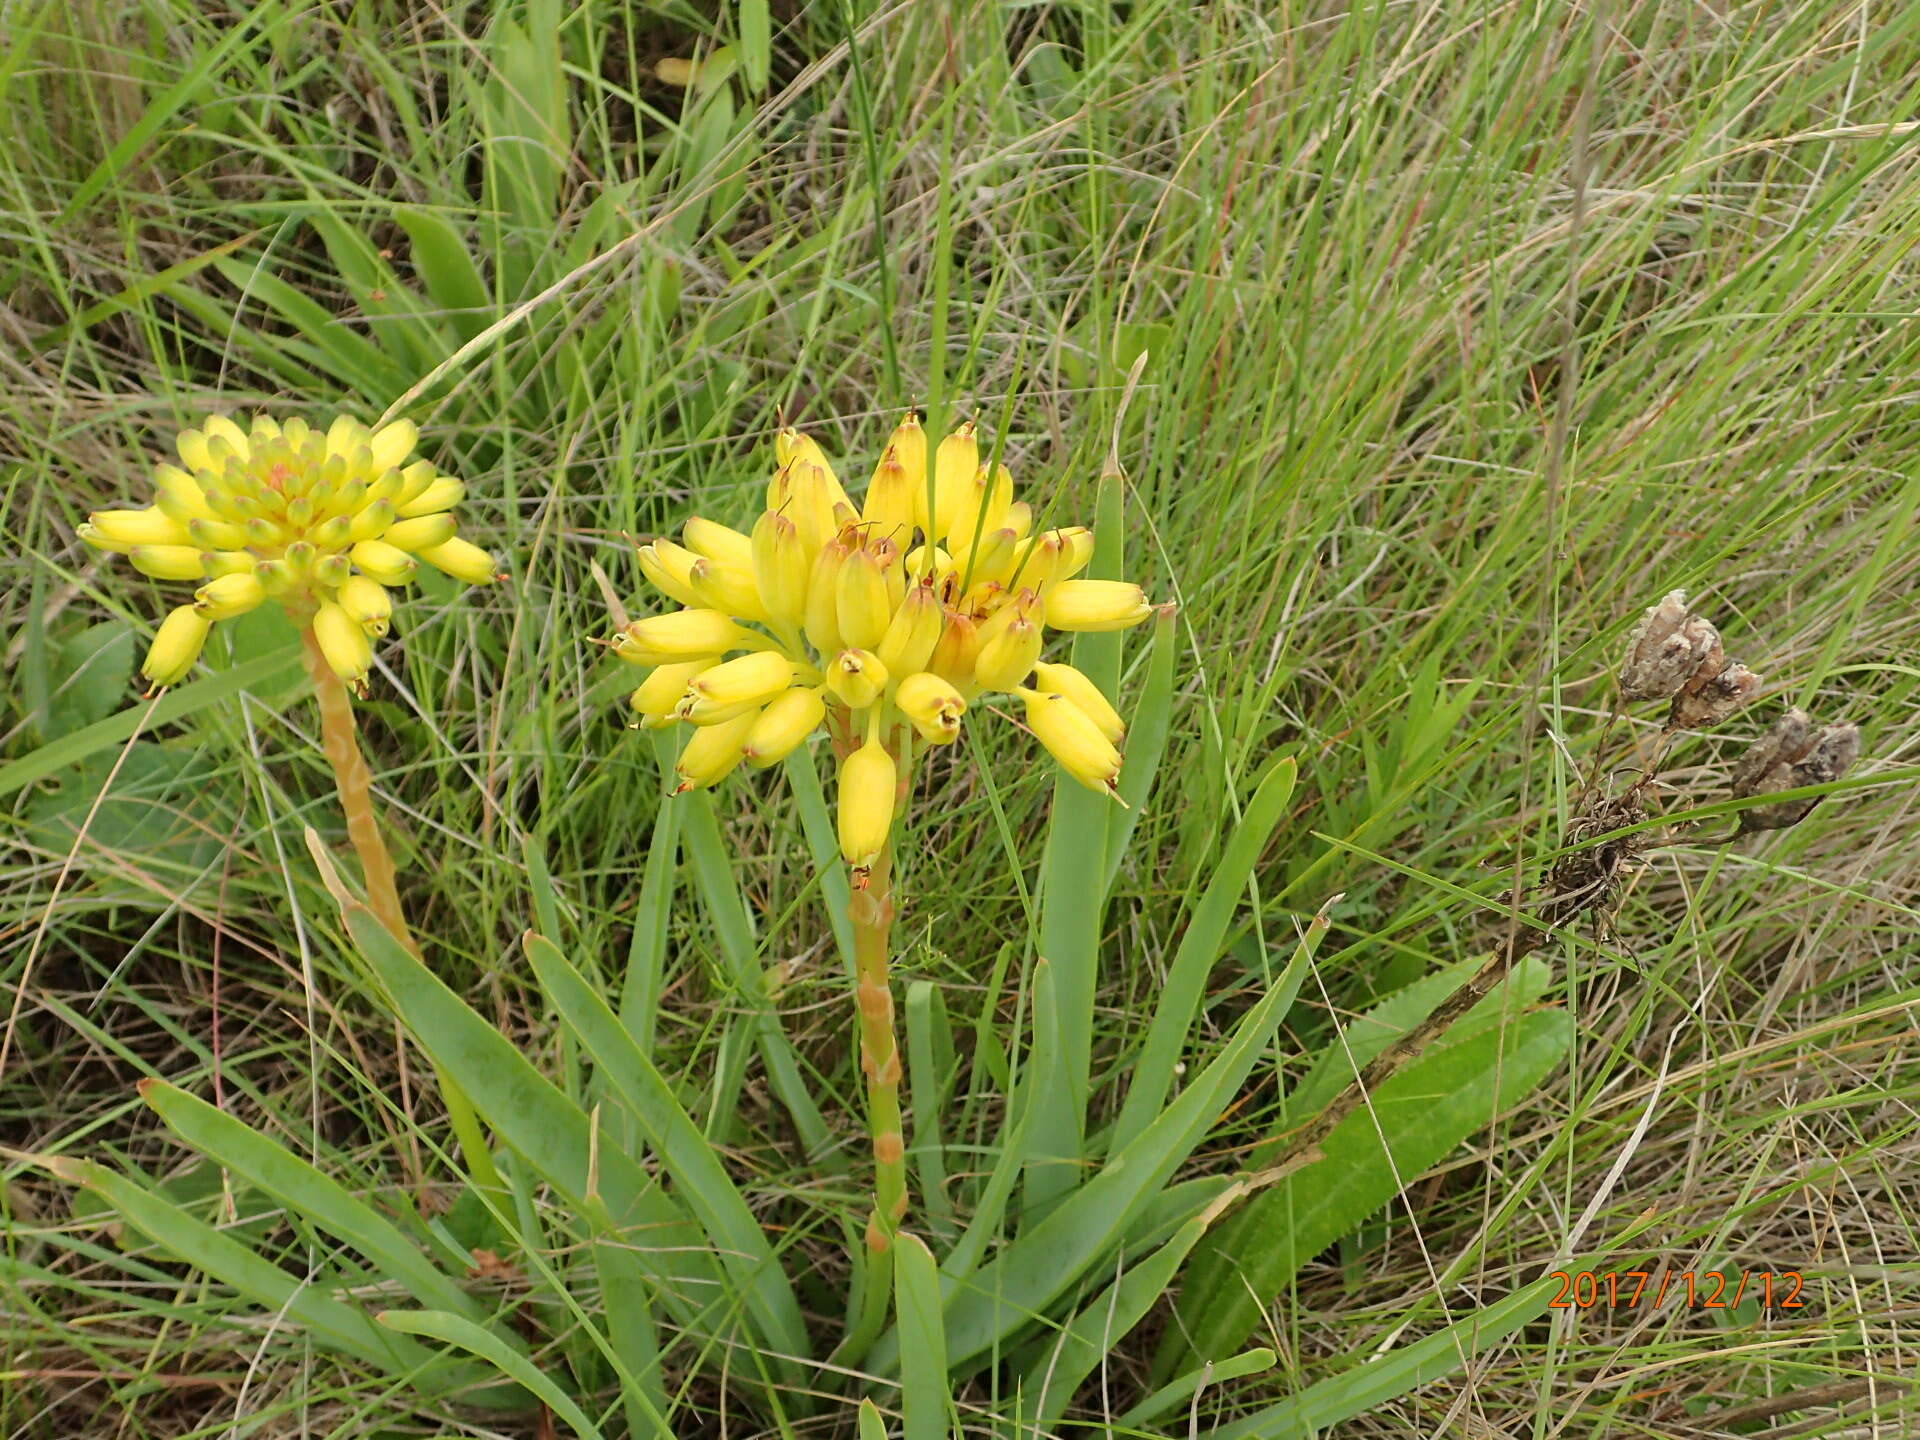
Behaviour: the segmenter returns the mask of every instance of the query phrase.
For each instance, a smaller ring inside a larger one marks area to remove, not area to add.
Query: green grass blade
[[[1185,1403],[1204,1386],[1262,1373],[1272,1367],[1277,1357],[1272,1349],[1262,1347],[1252,1349],[1218,1362],[1209,1362],[1162,1387],[1122,1414],[1114,1423],[1115,1434],[1140,1430],[1177,1406]]]
[[[264,656],[190,684],[170,689],[156,701],[133,706],[42,746],[0,767],[0,799],[110,747],[124,743],[143,730],[152,730],[221,703],[250,690],[266,690],[294,675],[301,663],[297,645],[282,652]]]
[[[602,1433],[557,1383],[533,1363],[531,1359],[508,1346],[501,1338],[458,1314],[432,1310],[410,1311],[388,1310],[376,1316],[381,1326],[402,1335],[433,1339],[458,1348],[487,1363],[529,1391],[573,1429],[580,1440],[602,1440]]]
[[[788,1111],[808,1153],[821,1156],[833,1145],[833,1138],[807,1084],[777,1010],[768,999],[748,911],[728,859],[709,794],[697,791],[673,799],[672,803],[684,807],[682,833],[701,899],[713,924],[719,948],[734,987],[748,1011],[753,1036],[767,1069],[770,1086]],[[731,1101],[716,1095],[716,1104],[731,1109]]]
[[[1281,757],[1268,764],[1194,911],[1157,996],[1157,1002],[1111,1142],[1115,1150],[1123,1149],[1150,1124],[1163,1105],[1205,990],[1205,984],[1224,942],[1227,927],[1250,882],[1255,864],[1265,849],[1292,796],[1297,769],[1292,757]]]
[[[597,1187],[615,1224],[630,1235],[652,1281],[661,1287],[662,1300],[683,1324],[695,1324],[720,1293],[720,1280],[698,1230],[632,1159],[616,1146],[598,1146],[596,1174],[590,1118],[537,1070],[519,1049],[413,956],[361,905],[350,903],[341,908],[354,942],[409,1030],[503,1140],[524,1158],[530,1167],[583,1210]]]
[[[1022,1423],[1038,1430],[1052,1430],[1083,1383],[1168,1290],[1180,1265],[1207,1229],[1208,1217],[1200,1216],[1186,1223],[1167,1241],[1101,1291],[1046,1345],[1042,1355],[1029,1367],[1022,1385]]]
[[[1171,731],[1172,701],[1174,690],[1174,664],[1178,644],[1173,607],[1163,607],[1155,618],[1145,684],[1127,732],[1123,767],[1119,780],[1120,797],[1125,807],[1118,816],[1109,819],[1106,889],[1111,894],[1133,836],[1148,806]]]
[[[1475,1356],[1507,1339],[1545,1313],[1561,1282],[1550,1278],[1532,1284],[1421,1340],[1316,1383],[1293,1396],[1231,1424],[1208,1431],[1203,1440],[1323,1440],[1339,1423],[1464,1369]]]

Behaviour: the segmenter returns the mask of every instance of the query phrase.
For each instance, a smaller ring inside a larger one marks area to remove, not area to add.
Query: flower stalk
[[[321,717],[322,750],[331,766],[348,836],[361,865],[369,909],[389,933],[418,958],[422,953],[408,926],[398,891],[396,866],[381,833],[372,796],[371,773],[358,741],[356,720],[347,682],[329,662],[311,624],[302,629],[303,645]],[[469,1099],[451,1078],[440,1072],[438,1079],[449,1122],[475,1184],[484,1190],[504,1191],[484,1132]]]

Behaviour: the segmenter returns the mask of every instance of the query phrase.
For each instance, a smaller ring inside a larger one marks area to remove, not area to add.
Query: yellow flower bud
[[[963,691],[972,684],[973,664],[980,648],[978,623],[967,616],[947,610],[943,630],[927,668]]]
[[[887,842],[896,802],[897,772],[892,754],[875,739],[871,739],[847,756],[840,767],[838,809],[838,834],[843,857],[860,878],[873,866]]]
[[[1027,502],[1015,500],[1009,507],[1004,524],[1013,531],[1017,540],[1023,540],[1030,534],[1034,516],[1032,508]]]
[[[811,570],[807,593],[804,627],[807,639],[818,653],[827,654],[842,648],[838,619],[838,577],[849,553],[845,544],[837,539],[820,550]]]
[[[348,578],[339,586],[338,599],[341,608],[373,638],[384,637],[388,632],[391,613],[391,597],[385,588],[365,576],[356,575]]]
[[[825,714],[825,702],[818,689],[796,687],[788,690],[766,705],[747,736],[744,747],[745,758],[756,767],[764,768],[777,763],[795,750],[820,726]]]
[[[396,522],[377,538],[402,550],[416,553],[441,544],[452,538],[457,527],[457,520],[451,514],[439,513]]]
[[[1089,788],[1109,794],[1117,793],[1115,784],[1121,765],[1120,753],[1089,716],[1063,694],[1049,694],[1022,688],[1018,693],[1026,700],[1026,724],[1072,778]]]
[[[227,416],[217,415],[209,418],[202,427],[208,443],[208,452],[218,465],[222,447],[233,456],[243,461],[250,458],[251,450],[248,436]]]
[[[884,691],[888,680],[888,670],[876,655],[865,649],[851,648],[840,651],[826,666],[826,683],[837,698],[851,709],[860,710],[875,703]]]
[[[974,664],[974,681],[982,690],[1009,691],[1020,685],[1032,671],[1041,651],[1043,638],[1040,626],[1025,618],[1016,618],[980,649]]]
[[[162,464],[155,469],[156,508],[171,519],[183,524],[195,519],[217,519],[207,501],[204,492],[194,477],[174,466]]]
[[[942,582],[956,574],[956,561],[943,547],[923,545],[914,548],[906,558],[906,572],[917,579]]]
[[[785,625],[800,626],[804,620],[810,572],[809,562],[792,521],[770,509],[764,512],[755,526],[751,540],[753,568],[758,595],[769,617]]]
[[[1058,630],[1099,632],[1123,629],[1145,620],[1153,611],[1140,586],[1119,581],[1074,579],[1058,582],[1046,596],[1046,624]]]
[[[988,584],[1004,588],[1012,574],[1019,557],[1020,542],[1012,529],[1003,526],[982,535],[970,551],[958,552],[955,557],[956,573],[964,579],[970,593]]]
[[[670,541],[662,539],[640,548],[637,557],[643,574],[648,581],[673,600],[685,606],[700,607],[704,603],[693,590],[690,571],[699,558],[694,552]]]
[[[436,477],[415,496],[396,509],[400,517],[408,519],[438,514],[452,509],[464,499],[467,487],[459,481],[449,477]]]
[[[418,568],[417,561],[405,552],[380,540],[363,540],[353,545],[348,553],[351,561],[359,570],[374,580],[386,586],[401,586],[412,582]]]
[[[489,552],[457,536],[416,551],[420,558],[453,578],[471,585],[488,584],[499,578],[495,563]]]
[[[695,677],[713,666],[713,661],[703,659],[658,665],[632,694],[631,705],[637,711],[671,720],[675,709]]]
[[[1116,746],[1125,736],[1125,725],[1117,711],[1091,679],[1072,666],[1041,661],[1034,666],[1035,688],[1042,692],[1063,695],[1091,719],[1105,737]]]
[[[161,624],[142,666],[142,674],[156,687],[172,685],[184,677],[198,658],[211,628],[211,619],[197,611],[191,604],[172,609]]]
[[[988,466],[980,465],[959,497],[947,541],[964,573],[965,565],[957,558],[973,549],[976,541],[1001,528],[1013,498],[1013,478],[1005,465]]]
[[[737,569],[751,570],[753,562],[752,541],[749,536],[722,524],[699,516],[688,518],[683,530],[683,539],[686,546],[698,555]]]
[[[267,599],[265,587],[259,577],[250,570],[225,574],[211,581],[196,592],[194,607],[211,621],[232,618],[253,610]]]
[[[875,470],[862,505],[861,518],[874,538],[905,540],[913,529],[915,513],[914,485],[894,446],[889,446]]]
[[[633,621],[625,629],[625,643],[620,648],[637,663],[658,665],[687,660],[715,657],[729,650],[744,648],[752,637],[731,618],[717,610],[694,608]]]
[[[169,580],[201,579],[205,574],[205,551],[194,545],[136,545],[127,552],[132,565],[142,573],[156,579]]]
[[[372,663],[373,654],[370,640],[365,630],[337,603],[323,602],[316,611],[312,622],[313,634],[330,668],[351,686],[363,683]]]
[[[917,414],[910,410],[900,421],[890,436],[883,452],[891,454],[902,471],[908,495],[918,495],[914,516],[924,509],[928,456],[928,439]]]
[[[787,656],[777,651],[765,650],[736,657],[701,672],[689,685],[689,689],[703,699],[719,705],[731,705],[747,702],[758,704],[766,702],[793,684],[796,664]]]
[[[381,470],[400,466],[414,450],[418,437],[417,425],[407,420],[397,420],[372,433],[370,444],[374,468]]]
[[[926,499],[923,485],[920,500],[921,513],[918,517],[922,528],[931,538],[944,542],[954,529],[967,499],[975,494],[974,480],[979,468],[979,449],[974,422],[968,420],[941,441],[934,458],[933,510],[930,515],[925,513]]]
[[[683,695],[672,712],[673,718],[700,727],[707,727],[731,721],[750,712],[757,714],[763,707],[760,701],[722,703],[706,699],[691,690]]]
[[[861,548],[850,552],[839,568],[837,582],[836,615],[840,641],[846,646],[864,648],[874,647],[886,633],[892,616],[887,584],[877,557],[869,549]]]
[[[794,522],[802,544],[809,555],[817,555],[839,529],[840,521],[835,512],[836,503],[845,503],[845,496],[822,465],[799,459],[788,470],[786,514]]]
[[[110,510],[94,512],[79,530],[82,539],[95,548],[124,553],[136,546],[178,546],[191,544],[192,538],[186,525],[170,517],[157,507],[137,510]]]
[[[948,744],[958,738],[967,702],[950,683],[935,674],[921,672],[909,675],[898,684],[895,697],[896,703],[922,739],[935,744]]]
[[[930,584],[915,584],[892,615],[886,631],[875,650],[890,674],[906,675],[927,669],[946,623],[944,608]]]
[[[750,709],[725,721],[697,728],[681,753],[676,770],[682,781],[675,793],[714,786],[740,764],[744,754],[744,743],[760,713],[757,709]]]
[[[704,557],[695,561],[689,573],[689,582],[700,604],[746,620],[765,622],[770,617],[760,597],[751,564],[736,567],[731,563]]]
[[[207,574],[215,578],[238,573],[254,573],[259,562],[251,552],[240,550],[211,552],[206,557]]]

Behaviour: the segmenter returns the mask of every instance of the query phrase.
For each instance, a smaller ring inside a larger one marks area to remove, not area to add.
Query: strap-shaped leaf
[[[356,1249],[376,1270],[400,1284],[423,1305],[455,1312],[481,1324],[487,1319],[486,1309],[429,1259],[397,1225],[300,1156],[231,1115],[164,1081],[150,1078],[140,1083],[140,1096],[184,1143],[245,1179],[323,1231]]]
[[[1147,807],[1170,734],[1177,632],[1173,607],[1163,607],[1155,618],[1145,684],[1127,729],[1124,764],[1118,783],[1124,811],[1110,818],[1105,889],[1111,892],[1135,830]]]
[[[1245,893],[1252,871],[1291,799],[1297,770],[1292,757],[1280,757],[1268,764],[1191,917],[1156,1000],[1154,1012],[1111,1142],[1115,1149],[1124,1149],[1158,1114],[1170,1088],[1209,975],[1221,949],[1229,922]]]
[[[951,1407],[939,1277],[930,1251],[918,1237],[904,1232],[895,1237],[896,1306],[901,1344],[901,1376],[904,1440],[950,1440],[949,1412]]]
[[[1366,1105],[1346,1118],[1322,1144],[1323,1157],[1257,1195],[1206,1238],[1183,1281],[1176,1326],[1170,1327],[1153,1371],[1163,1378],[1194,1355],[1214,1359],[1234,1352],[1261,1324],[1261,1302],[1279,1294],[1307,1260],[1372,1215],[1406,1184],[1433,1167],[1451,1150],[1525,1095],[1558,1065],[1572,1041],[1573,1023],[1564,1010],[1535,1011],[1508,1028],[1480,1034],[1429,1054],[1382,1084]]]
[[[1132,1218],[1158,1194],[1238,1090],[1292,1004],[1309,961],[1330,921],[1324,912],[1309,925],[1289,963],[1264,997],[1241,1018],[1215,1058],[1133,1143],[1111,1157],[1096,1174],[1022,1236],[955,1289],[946,1314],[950,1366],[956,1376],[971,1374],[1107,1255],[1123,1237]],[[890,1333],[876,1345],[868,1367],[889,1373],[898,1360],[898,1336]]]
[[[507,1346],[498,1336],[458,1315],[442,1311],[389,1311],[377,1316],[380,1325],[399,1334],[435,1339],[465,1351],[488,1363],[532,1393],[576,1432],[580,1440],[603,1440],[602,1432],[558,1384],[523,1354]]]
[[[721,1301],[722,1284],[699,1231],[636,1163],[617,1146],[594,1146],[590,1118],[539,1072],[513,1044],[405,949],[363,905],[348,903],[341,908],[357,950],[372,969],[403,1023],[444,1073],[458,1085],[494,1132],[582,1212],[604,1207],[676,1318],[689,1328],[704,1329],[705,1312]]]
[[[1114,801],[1061,774],[1056,780],[1041,867],[1040,953],[1053,965],[1057,1003],[1052,1033],[1040,1042],[1059,1048],[1059,1080],[1036,1099],[1026,1162],[1025,1208],[1028,1216],[1039,1216],[1081,1180],[1085,1117],[1089,1097],[1094,1000],[1106,895],[1107,836],[1119,809]],[[1089,572],[1096,577],[1120,579],[1124,569],[1121,479],[1110,475],[1101,480],[1096,505],[1096,546]],[[1123,635],[1119,632],[1078,634],[1072,652],[1074,664],[1108,696],[1117,690]]]
[[[706,1138],[683,1109],[670,1086],[602,998],[548,939],[529,933],[523,942],[526,955],[547,995],[635,1120],[706,1234],[721,1267],[737,1284],[766,1343],[789,1356],[808,1353],[807,1330],[799,1307],[771,1245]]]
[[[1050,1430],[1065,1411],[1076,1392],[1118,1342],[1128,1335],[1170,1286],[1179,1267],[1206,1230],[1209,1217],[1199,1216],[1187,1222],[1166,1242],[1098,1293],[1048,1345],[1027,1373],[1022,1388],[1022,1424],[1040,1431]]]

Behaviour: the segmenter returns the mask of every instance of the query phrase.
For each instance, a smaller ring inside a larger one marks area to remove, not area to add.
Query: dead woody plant
[[[1265,1169],[1243,1183],[1249,1192],[1318,1160],[1326,1138],[1387,1080],[1421,1056],[1446,1031],[1484,999],[1521,960],[1545,944],[1552,934],[1584,918],[1605,926],[1617,908],[1626,883],[1650,845],[1645,798],[1680,735],[1721,725],[1756,697],[1763,677],[1726,655],[1719,630],[1676,590],[1648,610],[1630,638],[1618,680],[1621,704],[1669,701],[1667,716],[1638,779],[1615,794],[1590,781],[1542,883],[1509,918],[1506,935],[1476,972],[1425,1018],[1376,1056],[1315,1118],[1293,1135]],[[1819,727],[1804,712],[1793,708],[1751,745],[1730,773],[1730,790],[1736,800],[1785,793],[1786,799],[1744,808],[1736,835],[1791,826],[1812,810],[1821,796],[1790,793],[1838,781],[1861,754],[1860,731],[1849,722]]]

